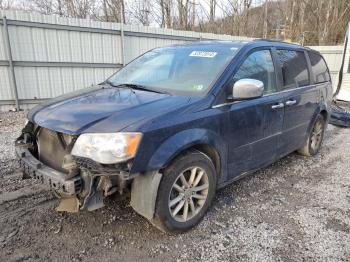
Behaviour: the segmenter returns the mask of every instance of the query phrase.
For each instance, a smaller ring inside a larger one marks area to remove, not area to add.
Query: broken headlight
[[[138,147],[142,137],[142,133],[87,133],[79,136],[72,150],[71,154],[75,156],[84,157],[89,158],[97,162],[104,164],[113,164],[125,161],[135,156]]]

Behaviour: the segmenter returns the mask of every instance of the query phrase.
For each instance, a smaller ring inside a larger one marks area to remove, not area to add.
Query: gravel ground
[[[187,233],[176,235],[167,235],[154,228],[144,219],[133,211],[126,199],[116,198],[107,199],[105,208],[91,212],[82,212],[77,214],[57,213],[54,209],[58,202],[54,196],[29,180],[22,180],[17,168],[13,150],[13,141],[24,123],[23,113],[0,113],[0,261],[134,261],[140,259],[148,261],[181,261],[196,260],[215,261],[219,260],[236,261],[350,261],[350,130],[329,126],[327,131],[323,148],[316,157],[308,158],[293,154],[289,155],[273,165],[231,185],[219,191],[211,209],[199,226]]]

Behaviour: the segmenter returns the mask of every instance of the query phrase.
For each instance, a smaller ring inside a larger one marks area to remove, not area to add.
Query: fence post
[[[20,109],[19,101],[18,97],[18,93],[15,75],[14,66],[12,57],[12,53],[10,40],[8,26],[7,19],[5,15],[3,18],[3,23],[5,38],[6,45],[8,56],[9,67],[10,73],[10,84],[12,89],[15,102],[16,110],[17,111],[21,110]]]
[[[124,40],[124,36],[123,23],[121,23],[121,28],[120,32],[121,36],[120,34],[121,40],[121,51],[122,61],[122,65],[125,66],[125,55]]]
[[[121,12],[121,17],[120,30],[121,46],[122,66],[125,66],[125,54],[124,37],[124,27],[123,12]]]
[[[348,58],[348,68],[347,72],[350,73],[350,47],[347,46],[347,48],[346,52],[349,51]],[[348,36],[348,40],[350,36],[350,22],[349,20],[347,27],[346,35]],[[349,46],[349,43],[348,44]]]

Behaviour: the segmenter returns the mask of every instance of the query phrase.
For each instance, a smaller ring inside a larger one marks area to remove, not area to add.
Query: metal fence
[[[184,31],[101,22],[88,20],[58,17],[20,11],[0,11],[0,112],[11,109],[26,108],[50,98],[101,82],[123,65],[139,55],[153,48],[166,45],[193,41],[219,39],[224,40],[248,40],[252,38]],[[313,47],[323,53],[330,67],[334,79],[339,69],[342,46],[338,47]]]
[[[63,18],[56,16],[47,16],[35,13],[30,13],[18,11],[0,11],[0,110],[6,110],[20,107],[25,108],[49,98],[71,91],[98,83],[104,80],[124,64],[150,49],[161,46],[185,42],[211,39],[232,40],[249,40],[249,38],[165,29],[101,22],[81,19]]]
[[[343,46],[311,46],[309,47],[318,51],[322,54],[326,61],[330,71],[333,82],[333,86],[336,86],[336,84],[338,76],[338,72],[341,65],[342,56],[343,50]]]

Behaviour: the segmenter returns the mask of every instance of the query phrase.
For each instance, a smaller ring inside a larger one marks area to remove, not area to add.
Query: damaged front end
[[[78,137],[74,135],[69,135],[49,130],[29,122],[22,131],[21,136],[15,141],[15,149],[25,178],[33,178],[51,189],[62,199],[56,210],[60,211],[76,212],[80,210],[87,210],[91,211],[100,208],[104,206],[103,199],[117,192],[121,194],[128,192],[131,186],[131,182],[138,174],[130,175],[131,161],[115,164],[101,164],[87,158],[74,156],[70,153]]]

